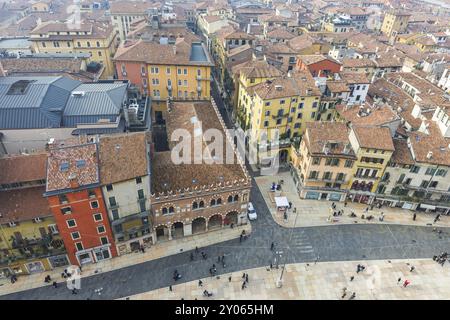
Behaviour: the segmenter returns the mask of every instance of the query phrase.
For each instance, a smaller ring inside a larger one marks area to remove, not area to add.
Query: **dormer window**
[[[76,163],[76,167],[79,168],[85,167],[86,163],[86,161],[84,160],[77,160]]]
[[[69,163],[68,162],[64,162],[60,164],[60,171],[63,172],[68,171],[69,167]]]

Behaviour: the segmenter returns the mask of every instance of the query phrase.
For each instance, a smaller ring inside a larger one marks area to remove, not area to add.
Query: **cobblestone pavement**
[[[207,277],[212,264],[217,262],[217,257],[223,253],[226,257],[227,268],[217,267],[219,275],[251,268],[267,266],[274,261],[274,254],[269,245],[274,242],[276,251],[283,251],[281,263],[313,262],[319,257],[319,262],[332,261],[430,258],[435,254],[450,249],[450,229],[444,227],[442,234],[437,234],[429,227],[380,224],[334,225],[328,226],[293,228],[285,228],[275,223],[256,184],[253,183],[251,198],[259,215],[257,220],[252,223],[252,232],[248,240],[241,242],[237,238],[203,248],[208,255],[208,260],[197,259],[193,262],[189,261],[190,250],[177,254],[86,277],[82,281],[82,288],[77,295],[73,295],[63,285],[58,288],[44,287],[9,294],[0,297],[2,299],[115,299],[164,287],[175,284],[172,279],[173,272],[176,268],[183,277],[179,282],[185,282]],[[103,288],[101,296],[96,294],[95,289]]]
[[[355,300],[392,300],[410,299],[414,300],[441,299],[450,299],[450,268],[448,264],[443,267],[430,259],[419,260],[384,260],[340,262],[322,262],[307,264],[303,263],[287,265],[283,277],[283,286],[279,289],[276,284],[280,277],[281,267],[277,269],[257,268],[227,274],[219,278],[203,278],[201,288],[197,280],[173,286],[171,292],[167,287],[123,298],[131,300],[144,300],[161,299],[178,300],[182,298],[186,300],[230,299],[245,300],[330,300],[349,300],[355,291]],[[242,273],[248,273],[249,281],[246,288],[242,289]],[[360,273],[356,273],[357,265],[361,263],[367,268]],[[204,289],[214,294],[212,298],[203,296]],[[405,289],[403,285],[405,279],[411,282]],[[415,269],[411,272],[412,265]],[[354,279],[350,281],[352,275]],[[344,287],[346,292],[344,297]]]
[[[344,210],[344,215],[337,217],[332,217],[330,210],[332,201],[322,200],[311,200],[301,199],[298,195],[292,178],[289,172],[281,172],[276,176],[260,176],[255,178],[256,183],[275,221],[283,227],[323,226],[327,225],[340,224],[396,224],[420,226],[432,225],[434,227],[450,227],[450,216],[441,215],[440,219],[437,223],[433,223],[436,213],[427,213],[407,210],[399,208],[383,207],[380,209],[374,208],[365,213],[367,205],[349,202],[345,208],[343,202],[335,202],[338,210]],[[282,190],[278,195],[285,196],[292,202],[292,208],[297,208],[297,213],[293,213],[293,209],[288,211],[288,218],[286,222],[282,212],[277,212],[274,201],[275,193],[270,191],[272,182],[277,182],[283,180]],[[373,215],[375,218],[370,221],[361,218],[362,214],[366,215]],[[349,217],[352,210],[357,216],[356,218]],[[384,214],[384,221],[379,221],[382,211]],[[416,213],[416,220],[413,222],[413,214]]]

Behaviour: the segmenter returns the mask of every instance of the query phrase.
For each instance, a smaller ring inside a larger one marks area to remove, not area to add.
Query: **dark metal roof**
[[[125,131],[125,120],[121,119],[118,126],[114,128],[86,128],[76,129],[72,131],[72,135],[87,135],[106,134],[121,133]]]
[[[110,82],[84,83],[64,77],[49,77],[6,77],[0,78],[0,129],[23,129],[44,128],[75,127],[80,123],[96,123],[101,119],[107,119],[114,123],[122,112],[123,103],[127,96],[128,83],[121,82]],[[82,92],[81,96],[75,92]]]
[[[37,128],[60,127],[62,111],[67,101],[71,91],[82,83],[62,76],[58,77],[6,77],[0,78],[0,129],[22,129]],[[22,94],[8,94],[8,92],[14,84],[24,80],[28,82]]]

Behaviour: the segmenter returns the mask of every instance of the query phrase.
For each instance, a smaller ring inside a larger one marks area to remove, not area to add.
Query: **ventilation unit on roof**
[[[275,89],[279,91],[281,91],[283,88],[283,86],[279,85],[275,85]]]
[[[85,92],[83,91],[73,91],[72,94],[73,97],[83,97],[85,94]]]
[[[433,153],[434,152],[430,151],[428,152],[426,157],[428,158],[426,159],[431,159],[433,155]]]

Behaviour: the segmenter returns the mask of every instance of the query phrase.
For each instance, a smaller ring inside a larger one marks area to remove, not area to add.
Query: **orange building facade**
[[[51,210],[65,245],[69,259],[72,264],[79,265],[94,263],[117,256],[117,253],[104,200],[100,186],[98,151],[98,145],[92,142],[51,148],[47,163],[47,180],[45,196],[47,197]]]

